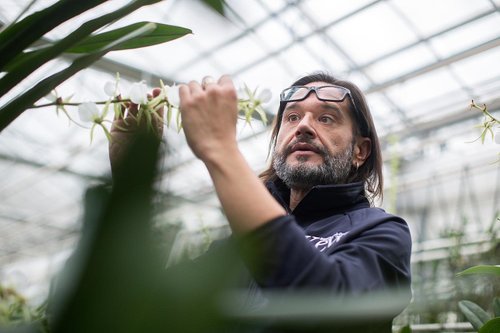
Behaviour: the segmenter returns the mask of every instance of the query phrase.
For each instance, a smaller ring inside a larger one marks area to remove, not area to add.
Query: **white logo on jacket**
[[[313,243],[316,248],[321,252],[322,252],[329,248],[336,243],[340,241],[340,239],[348,233],[349,232],[338,232],[328,237],[322,237],[306,235],[306,239],[307,239],[312,243]]]

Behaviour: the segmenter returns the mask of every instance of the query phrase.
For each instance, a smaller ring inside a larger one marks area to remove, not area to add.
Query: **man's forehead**
[[[346,112],[345,110],[348,106],[344,104],[345,101],[340,102],[322,101],[318,99],[318,103],[313,107],[316,109],[327,111]],[[288,110],[302,110],[306,109],[310,107],[307,103],[302,103],[306,100],[301,100],[303,101],[289,102],[288,102],[285,108],[285,112]]]
[[[332,85],[331,83],[320,81],[313,81],[315,82],[311,82],[307,84],[304,85],[309,87],[312,86],[316,86],[318,87],[323,86]]]
[[[349,112],[349,107],[345,100],[340,102],[328,101],[322,101],[316,98],[314,105],[309,105],[307,101],[305,100],[290,102],[288,102],[284,109],[284,112],[291,111],[305,111],[309,110],[316,111],[314,110],[321,111],[329,111],[337,113],[344,113]]]

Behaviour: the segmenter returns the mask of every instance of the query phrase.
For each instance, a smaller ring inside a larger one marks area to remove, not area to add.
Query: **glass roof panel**
[[[252,36],[246,36],[248,37],[242,38],[237,41],[217,50],[213,55],[217,62],[223,64],[228,67],[233,69],[232,71],[241,69],[262,56],[266,51],[260,43]]]
[[[283,11],[275,18],[279,23],[283,25],[289,30],[290,34],[296,38],[300,36],[305,36],[311,33],[315,27],[305,15],[305,13],[301,11],[299,6],[295,6],[290,8],[290,10]]]
[[[398,8],[401,12],[405,14],[407,19],[412,22],[421,34],[425,37],[435,33],[440,30],[464,20],[484,11],[493,9],[491,3],[487,0],[470,1],[466,0],[442,0],[438,1],[432,0],[422,0],[418,1],[406,0],[392,0],[391,3]]]
[[[269,10],[278,12],[290,5],[290,2],[287,0],[264,1],[263,1],[260,0],[256,1],[260,6],[264,7],[264,6],[268,8]],[[237,2],[241,0],[233,0]],[[244,11],[240,13],[245,13]]]
[[[500,35],[500,13],[496,12],[474,22],[468,24],[444,34],[431,39],[430,42],[434,50],[436,50],[441,57],[447,57],[451,55],[491,40],[498,38]]]
[[[380,93],[374,93],[366,95],[367,102],[370,108],[370,110],[374,117],[380,120],[384,120],[391,117],[392,114],[390,105],[387,103],[387,99]],[[375,121],[378,122],[380,121]]]
[[[271,50],[280,48],[292,42],[293,38],[294,31],[290,28],[286,27],[283,23],[273,20],[270,20],[258,27],[255,32],[255,40],[262,45],[267,49]]]
[[[350,71],[344,76],[340,78],[344,79],[349,80],[356,84],[363,92],[365,90],[373,84],[371,82],[364,73],[354,70],[356,71]]]
[[[446,68],[441,68],[441,69],[422,75],[411,80],[400,83],[388,89],[388,96],[395,101],[398,106],[404,109],[410,108],[417,105],[420,106],[420,110],[414,110],[420,113],[425,112],[425,106],[428,101],[449,92],[453,92],[461,89],[461,87]]]
[[[324,68],[329,70],[334,73],[342,73],[347,72],[349,68],[344,57],[337,51],[335,47],[331,45],[330,41],[327,40],[326,36],[316,34],[304,40],[303,46],[311,52],[314,56],[319,58],[318,61],[322,64]]]
[[[228,16],[234,15],[233,12],[238,13],[237,16],[238,19],[242,19],[245,23],[247,25],[251,26],[266,19],[270,13],[264,9],[262,5],[256,2],[252,1],[226,0],[229,9],[228,12]],[[271,3],[278,3],[278,1],[274,1]]]
[[[339,23],[328,30],[328,34],[339,43],[342,49],[350,55],[354,61],[361,64],[398,48],[406,44],[416,41],[417,37],[400,17],[388,6],[384,3],[380,3],[361,12],[355,16]],[[363,26],[363,30],[358,28]]]
[[[191,29],[198,45],[204,50],[208,48],[232,38],[238,34],[241,30],[237,25],[209,8],[200,1],[176,1],[175,6],[169,9],[167,5],[169,1],[162,1],[154,5],[146,6],[126,17],[129,24],[131,20],[144,21],[144,17],[150,16],[152,12],[161,23],[181,26]]]
[[[500,54],[500,47],[489,50],[481,54],[471,58],[465,59],[452,65],[454,73],[464,82],[470,87],[474,87],[474,91],[478,94],[483,90],[488,91],[490,89],[492,83],[498,87],[500,83],[500,68],[499,64]],[[470,97],[475,98],[475,95]]]
[[[288,64],[297,71],[300,71],[300,75],[307,73],[319,70],[323,68],[322,64],[320,62],[317,58],[312,56],[308,48],[303,46],[303,43],[295,43],[292,47],[288,49],[283,53],[281,58],[285,58]]]
[[[351,1],[335,1],[313,0],[306,0],[308,1],[303,1],[299,4],[302,9],[316,21],[321,26],[327,25],[345,16],[358,10],[369,3],[371,0]]]
[[[386,57],[366,68],[366,73],[375,81],[379,83],[382,82],[387,81],[394,78],[402,73],[408,73],[416,69],[436,61],[436,58],[426,45],[416,44],[418,45],[388,57]]]
[[[379,135],[384,135],[386,128],[389,128],[395,124],[400,122],[399,117],[395,116],[391,107],[387,102],[387,98],[380,93],[373,93],[366,96],[367,102],[371,112],[374,119],[374,123],[377,125],[377,129],[381,128],[378,132]]]

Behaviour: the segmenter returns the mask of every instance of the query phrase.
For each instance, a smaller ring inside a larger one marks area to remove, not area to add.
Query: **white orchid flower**
[[[246,87],[239,86],[237,89],[237,95],[238,99],[246,99],[248,98],[248,94],[246,88]]]
[[[178,86],[174,84],[174,85],[168,88],[167,93],[167,99],[170,104],[175,107],[178,107],[180,103],[179,92],[179,86]]]
[[[147,96],[148,92],[148,88],[144,81],[140,81],[142,82],[137,82],[132,84],[129,94],[129,97],[132,102],[136,104],[146,104],[148,100]]]
[[[495,136],[494,135],[495,139],[495,143],[497,144],[500,144],[500,127],[496,129]]]
[[[104,92],[105,92],[107,96],[112,97],[116,96],[115,95],[116,83],[111,81],[107,81],[104,86]]]
[[[54,90],[52,91],[44,97],[44,98],[53,103],[57,101],[58,97],[55,91]]]
[[[78,107],[78,111],[79,117],[82,122],[89,123],[95,123],[95,122],[100,120],[101,118],[99,110],[96,104],[92,102],[83,102],[85,103],[81,103]]]
[[[271,90],[266,88],[261,91],[260,92],[257,97],[257,99],[262,103],[260,104],[265,104],[271,101],[272,95],[272,94]]]

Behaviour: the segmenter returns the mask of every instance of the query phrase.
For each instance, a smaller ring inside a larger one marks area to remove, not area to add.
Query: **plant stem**
[[[31,106],[32,109],[45,107],[52,106],[78,106],[83,103],[81,102],[54,102],[36,105]],[[131,100],[129,99],[113,99],[115,100],[107,101],[102,101],[92,102],[98,105],[103,105],[109,102],[114,104],[115,103],[122,103],[131,102]]]

